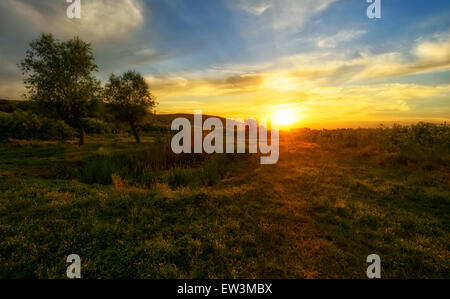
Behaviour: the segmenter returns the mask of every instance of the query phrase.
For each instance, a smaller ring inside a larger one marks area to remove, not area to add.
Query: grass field
[[[86,146],[82,148],[70,143],[14,141],[0,145],[0,278],[64,278],[67,265],[65,258],[72,252],[81,256],[82,278],[366,278],[366,256],[375,253],[381,256],[383,278],[448,278],[450,271],[450,166],[440,157],[431,161],[408,159],[384,154],[370,144],[364,147],[357,141],[344,146],[326,134],[302,136],[285,132],[281,141],[280,162],[275,165],[260,165],[258,157],[251,155],[201,155],[177,156],[171,153],[164,141],[146,137],[144,144],[137,146],[128,138],[90,137]],[[341,141],[347,138],[340,131]]]

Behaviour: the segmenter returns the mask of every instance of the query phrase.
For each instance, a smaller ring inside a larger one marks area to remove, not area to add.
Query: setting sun
[[[296,112],[294,110],[290,110],[284,109],[285,110],[280,110],[276,112],[272,118],[272,120],[281,126],[289,126],[296,122],[298,120],[298,116]]]

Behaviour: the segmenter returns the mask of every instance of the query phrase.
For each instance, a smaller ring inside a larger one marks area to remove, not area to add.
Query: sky
[[[369,19],[365,13],[370,3],[361,0],[81,0],[81,19],[69,19],[65,14],[69,4],[64,0],[0,0],[0,98],[23,99],[24,85],[17,63],[23,59],[29,43],[43,32],[52,34],[62,41],[77,36],[92,44],[99,71],[96,75],[104,83],[112,72],[119,74],[128,70],[138,70],[146,79],[159,103],[157,113],[191,113],[200,109],[205,114],[234,118],[264,118],[286,120],[286,126],[320,128],[353,127],[372,127],[380,124],[409,123],[421,121],[442,122],[450,120],[450,1],[430,0],[381,0],[381,19]]]

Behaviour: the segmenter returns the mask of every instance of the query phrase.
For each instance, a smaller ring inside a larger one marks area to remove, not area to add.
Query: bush
[[[0,112],[12,113],[16,108],[16,106],[10,101],[4,100],[0,100]]]
[[[115,126],[112,124],[104,122],[101,120],[94,118],[83,118],[82,121],[86,133],[89,134],[97,134],[104,135],[111,134],[114,130]]]
[[[450,127],[446,124],[439,125],[428,123],[419,123],[411,126],[404,126],[396,125],[391,129],[385,132],[384,148],[386,148],[388,152],[393,153],[395,158],[402,162],[415,161],[413,162],[434,161],[447,164],[448,163],[450,154]]]
[[[51,119],[29,112],[25,112],[21,110],[17,110],[12,113],[8,113],[0,112],[0,140],[6,141],[9,138],[31,140],[29,139],[46,140],[66,140],[72,138],[75,134],[74,130],[63,121]]]
[[[328,130],[313,130],[308,133],[306,138],[311,141],[319,144],[323,147],[333,150],[346,149],[362,150],[370,148],[373,153],[380,153],[393,158],[399,162],[405,163],[410,162],[421,162],[428,161],[446,164],[450,164],[450,126],[445,123],[441,124],[424,123],[423,122],[416,124],[407,126],[395,125],[391,128],[382,127],[375,129],[350,129]]]
[[[0,100],[0,111],[3,112],[11,113],[17,110],[28,111],[30,111],[36,108],[36,106],[34,102],[30,101],[19,101],[7,100],[4,99]]]
[[[170,134],[171,132],[170,128],[168,125],[154,124],[150,122],[145,122],[139,125],[140,130],[144,133],[157,134]]]

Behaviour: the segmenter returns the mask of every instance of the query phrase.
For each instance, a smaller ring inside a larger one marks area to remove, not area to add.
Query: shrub
[[[8,113],[0,112],[0,140],[7,140],[8,138],[21,139],[53,140],[66,140],[72,138],[75,134],[73,129],[61,120],[50,119],[30,112],[25,112],[21,110],[17,110],[12,113]]]
[[[16,108],[16,106],[10,101],[4,100],[0,100],[0,112],[12,113]]]
[[[154,124],[150,122],[145,122],[140,125],[139,126],[142,132],[146,133],[157,134],[170,134],[171,132],[170,127],[166,125],[156,124]]]
[[[416,162],[431,161],[435,161],[443,163],[449,163],[450,147],[450,127],[446,124],[439,125],[423,122],[409,126],[402,126],[396,125],[391,129],[386,131],[384,143],[384,148],[386,148],[388,152],[393,153],[396,159],[403,162],[412,161]]]
[[[83,117],[82,122],[84,126],[86,134],[97,134],[104,135],[111,134],[114,130],[115,126],[112,124],[104,122],[101,120],[94,118],[84,118]]]
[[[450,164],[450,126],[445,123],[441,124],[424,123],[423,122],[416,124],[407,126],[395,125],[391,128],[382,127],[374,129],[350,129],[328,130],[313,130],[308,133],[306,137],[310,141],[318,143],[323,147],[333,150],[340,149],[348,149],[363,150],[372,149],[374,153],[379,152],[393,158],[402,163],[432,161],[446,164]]]
[[[3,99],[1,100],[0,101],[0,111],[2,112],[11,113],[17,110],[27,111],[31,111],[36,108],[36,104],[31,101],[21,101],[7,100]]]

